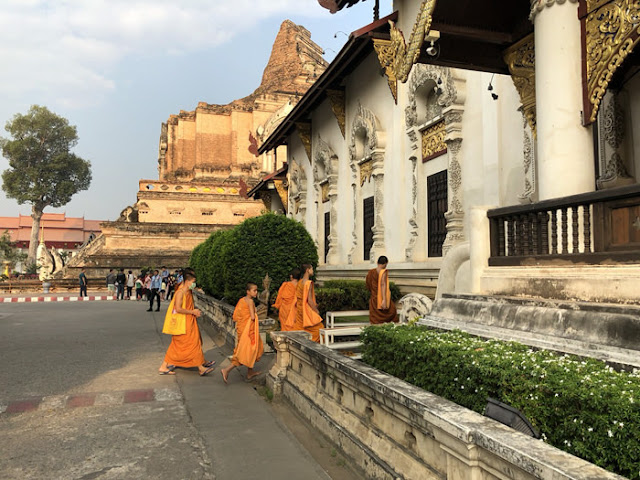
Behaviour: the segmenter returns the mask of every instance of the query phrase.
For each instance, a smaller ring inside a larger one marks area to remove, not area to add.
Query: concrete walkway
[[[330,478],[295,438],[275,417],[266,400],[257,393],[258,383],[246,382],[246,367],[235,368],[229,375],[228,384],[223,383],[220,370],[229,364],[230,349],[216,345],[205,331],[201,329],[206,360],[216,360],[215,371],[210,374],[211,378],[201,378],[193,372],[178,369],[175,378],[183,394],[188,411],[196,428],[203,438],[213,465],[213,471],[217,480],[253,480],[261,478],[298,479],[326,479]],[[274,360],[274,354],[265,354],[255,368],[266,374]],[[161,331],[165,313],[153,311],[156,327]],[[163,334],[163,344],[168,346],[171,337]]]

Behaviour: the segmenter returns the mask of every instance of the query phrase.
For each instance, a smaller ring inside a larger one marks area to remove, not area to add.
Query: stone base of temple
[[[70,260],[61,272],[55,275],[59,278],[77,278],[82,268],[86,268],[86,274],[89,279],[104,277],[110,269],[118,270],[122,268],[138,273],[141,269],[166,267],[171,270],[187,266],[191,252],[194,247],[206,240],[211,233],[223,227],[217,225],[177,224],[122,222],[104,222],[102,226],[102,234]]]

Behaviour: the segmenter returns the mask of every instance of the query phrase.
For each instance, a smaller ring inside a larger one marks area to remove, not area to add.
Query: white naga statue
[[[57,250],[53,247],[51,247],[51,251],[47,250],[46,245],[42,242],[38,245],[37,252],[37,265],[39,278],[41,281],[50,280],[54,274],[62,270],[64,266],[64,261]]]

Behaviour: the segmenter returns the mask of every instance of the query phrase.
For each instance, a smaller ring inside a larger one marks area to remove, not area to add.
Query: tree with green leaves
[[[20,252],[19,248],[16,246],[15,242],[12,242],[10,236],[9,232],[5,230],[3,234],[0,237],[0,260],[2,263],[7,262],[12,269],[15,268],[16,264],[25,260],[26,259],[26,255]]]
[[[35,261],[41,217],[46,207],[59,207],[67,204],[75,193],[88,189],[91,181],[91,163],[69,152],[78,143],[77,128],[69,124],[68,120],[55,114],[43,106],[33,105],[25,115],[17,114],[6,124],[5,129],[13,139],[0,138],[0,148],[10,167],[2,173],[2,187],[9,198],[13,198],[20,204],[31,204],[33,222],[28,257],[30,261]]]

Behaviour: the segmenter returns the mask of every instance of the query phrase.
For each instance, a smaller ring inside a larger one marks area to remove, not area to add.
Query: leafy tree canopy
[[[69,124],[68,120],[55,114],[43,106],[33,105],[26,114],[16,114],[4,127],[13,139],[0,138],[0,145],[4,157],[8,159],[10,168],[2,172],[3,188],[9,198],[14,198],[20,204],[29,203],[33,205],[35,211],[40,212],[47,206],[58,207],[67,204],[75,193],[88,189],[91,181],[90,163],[70,152],[78,140],[76,127]]]

